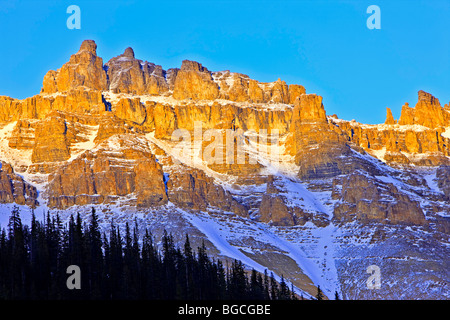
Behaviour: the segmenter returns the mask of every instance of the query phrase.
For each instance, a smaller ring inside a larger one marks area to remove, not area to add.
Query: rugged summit
[[[47,93],[64,92],[82,87],[84,87],[95,90],[106,90],[108,87],[107,78],[103,68],[103,62],[102,58],[98,57],[96,52],[97,46],[93,40],[85,40],[76,54],[72,55],[69,61],[56,71],[49,71],[44,78],[42,93]]]
[[[0,96],[0,150],[1,170],[0,199],[5,213],[13,202],[26,208],[67,214],[97,206],[105,224],[109,219],[130,220],[144,213],[146,222],[157,234],[164,228],[173,228],[180,235],[190,229],[207,241],[212,251],[221,258],[237,258],[262,272],[267,268],[291,281],[295,287],[306,295],[313,295],[318,284],[330,296],[336,291],[346,298],[448,298],[448,278],[450,191],[450,106],[444,106],[430,93],[420,91],[414,109],[406,102],[397,121],[388,107],[385,124],[370,125],[340,119],[326,114],[325,102],[320,95],[309,93],[300,84],[288,84],[280,79],[267,83],[256,81],[247,75],[227,71],[211,71],[199,62],[184,60],[179,68],[163,69],[160,65],[137,59],[132,47],[105,63],[97,54],[97,44],[87,39],[62,67],[45,75],[41,93],[23,100]],[[363,284],[368,276],[365,271],[369,264],[380,265],[386,285],[380,290],[368,290]]]

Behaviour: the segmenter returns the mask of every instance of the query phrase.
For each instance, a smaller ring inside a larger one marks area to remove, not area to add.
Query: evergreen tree
[[[317,290],[316,299],[319,300],[323,300],[324,296],[322,290],[320,289],[320,285],[318,285]]]
[[[291,295],[290,292],[289,288],[286,283],[283,275],[282,275],[280,283],[280,289],[278,293],[278,300],[289,300]]]
[[[195,259],[191,246],[188,234],[186,234],[185,239],[184,248],[183,255],[184,253],[185,266],[185,270],[186,292],[186,299],[190,300],[195,298],[194,284],[195,274]]]
[[[264,270],[263,288],[263,299],[265,300],[269,300],[270,298],[270,289],[269,278],[267,269]]]
[[[8,225],[9,247],[10,268],[9,269],[10,274],[9,276],[11,283],[11,294],[13,298],[20,299],[27,298],[26,293],[26,280],[28,262],[27,249],[25,246],[25,242],[24,231],[19,213],[19,208],[15,205],[10,216]]]
[[[93,208],[88,224],[84,224],[79,213],[75,217],[70,215],[68,224],[64,227],[58,214],[47,213],[42,222],[38,222],[33,212],[31,219],[31,228],[22,224],[18,207],[13,207],[7,228],[0,231],[0,299],[234,299],[288,299],[294,297],[293,290],[290,292],[282,276],[280,287],[271,272],[270,280],[266,269],[263,275],[254,270],[247,274],[241,261],[234,260],[230,268],[225,268],[222,261],[209,258],[205,242],[193,252],[188,234],[182,247],[175,246],[173,236],[165,231],[162,238],[162,250],[158,250],[150,230],[146,230],[140,246],[137,220],[132,231],[125,223],[125,238],[121,237],[120,228],[111,221],[109,235],[105,232],[101,234],[98,217]],[[69,265],[78,265],[82,271],[81,290],[69,290],[66,285],[67,275],[65,271]]]
[[[91,299],[99,299],[102,297],[103,285],[103,258],[102,245],[101,234],[97,215],[94,208],[92,208],[90,223],[88,230],[88,234],[86,238],[87,244],[87,251],[90,256],[90,262],[87,266],[90,279],[89,286],[91,293]]]
[[[247,280],[242,262],[237,260],[234,260],[232,265],[230,281],[229,294],[232,299],[241,300],[247,298]]]
[[[272,273],[271,271],[270,280],[270,298],[273,300],[277,300],[279,296],[279,290],[278,285],[274,277],[273,271]]]
[[[165,229],[163,235],[162,241],[163,247],[163,279],[165,286],[161,289],[164,295],[164,299],[174,299],[176,295],[176,280],[175,276],[176,272],[175,255],[175,247],[172,235],[169,235]]]
[[[226,297],[226,277],[225,270],[223,264],[221,260],[217,260],[217,285],[218,289],[216,298],[219,300],[225,299]]]
[[[160,263],[161,265],[156,249],[153,244],[153,237],[151,233],[146,228],[144,239],[143,237],[142,252],[142,268],[143,278],[142,282],[143,298],[146,299],[155,299],[158,297],[157,293],[158,293],[155,289],[159,286]]]
[[[340,299],[339,295],[337,291],[335,291],[335,300],[340,300]]]
[[[291,281],[291,295],[289,300],[298,300],[297,296],[296,296],[293,283]]]
[[[252,269],[250,277],[250,291],[251,299],[260,300],[264,299],[264,291],[262,278],[260,273],[259,275],[255,269]]]

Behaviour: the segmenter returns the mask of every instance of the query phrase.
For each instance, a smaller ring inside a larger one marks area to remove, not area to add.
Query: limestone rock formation
[[[450,166],[448,165],[441,165],[443,166],[439,166],[436,172],[436,177],[438,186],[444,193],[449,200],[450,198]]]
[[[98,57],[96,52],[97,46],[93,40],[85,40],[81,45],[79,50],[76,54],[72,55],[69,61],[56,71],[50,71],[44,78],[42,93],[48,93],[63,92],[82,87],[84,87],[95,90],[107,90],[108,86],[106,73],[103,68],[103,62],[102,58]]]
[[[113,111],[116,115],[119,118],[133,122],[140,125],[143,124],[146,119],[146,110],[139,98],[130,99],[128,98],[122,98],[114,107]]]
[[[307,94],[304,86],[283,81],[261,82],[244,74],[228,71],[210,71],[199,62],[184,60],[180,68],[164,70],[161,66],[136,58],[133,49],[129,48],[106,63],[97,55],[95,42],[87,40],[62,68],[44,75],[42,92],[23,100],[0,96],[0,205],[6,212],[14,203],[45,211],[63,211],[65,216],[90,209],[83,206],[95,206],[104,222],[119,217],[122,223],[136,217],[152,229],[170,228],[180,235],[192,231],[196,240],[209,240],[213,254],[233,258],[236,253],[289,278],[299,288],[315,288],[311,279],[342,289],[349,299],[362,296],[366,298],[449,297],[444,285],[449,280],[445,264],[450,238],[450,103],[441,108],[438,98],[421,90],[414,108],[405,103],[398,122],[387,107],[385,123],[365,124],[327,115],[323,98],[317,94]],[[384,280],[382,290],[365,290],[365,265],[380,265]],[[311,273],[307,277],[301,270],[305,265]],[[181,155],[177,152],[185,146],[187,153]]]
[[[37,200],[38,194],[36,188],[25,181],[18,175],[14,173],[14,170],[11,165],[5,162],[0,161],[0,203],[15,203],[21,205],[26,205],[34,208],[39,204]]]
[[[248,214],[246,207],[234,199],[230,193],[226,191],[219,185],[215,184],[212,178],[205,175],[204,171],[184,167],[182,171],[174,171],[169,174],[169,179],[167,183],[168,193],[169,200],[181,207],[186,208],[205,211],[210,207],[216,207],[223,210],[234,213],[245,218]]]
[[[289,209],[284,202],[283,198],[275,195],[267,194],[263,195],[259,211],[260,215],[260,220],[264,222],[271,223],[275,225],[290,226],[295,225],[295,220]]]
[[[324,227],[330,224],[329,218],[323,212],[312,212],[305,209],[296,204],[292,204],[286,197],[286,193],[282,186],[276,186],[274,176],[270,175],[267,179],[266,191],[262,197],[259,206],[259,221],[271,224],[271,225],[284,226],[305,225],[308,221],[319,227]]]
[[[54,115],[38,123],[35,130],[35,141],[32,156],[32,162],[51,162],[67,160],[70,156],[70,152],[67,134],[67,128],[65,120],[55,115]]]
[[[449,149],[449,140],[445,133],[446,128],[449,124],[448,120],[450,115],[448,111],[440,106],[439,101],[430,94],[419,90],[419,99],[415,108],[411,108],[407,102],[402,108],[401,116],[397,124],[388,108],[387,117],[385,124],[375,125],[364,125],[356,122],[338,121],[331,119],[330,120],[336,127],[347,135],[350,141],[372,154],[382,154],[381,160],[394,164],[413,164],[421,166],[434,166],[448,163]]]
[[[425,217],[418,201],[411,200],[409,196],[402,192],[392,183],[385,183],[372,177],[366,173],[360,171],[356,171],[342,178],[340,195],[339,200],[334,209],[334,218],[338,221],[351,221],[356,220],[364,223],[375,222],[397,224],[402,223],[407,224],[424,225],[426,222]]]
[[[431,128],[444,127],[450,125],[450,113],[440,106],[439,100],[429,93],[420,90],[418,93],[418,101],[414,108],[411,108],[406,104],[403,106],[401,115],[399,120],[399,124],[404,125],[411,125],[416,124]]]
[[[54,110],[59,111],[65,111],[85,115],[99,115],[105,112],[106,108],[102,94],[100,91],[89,90],[84,88],[76,88],[68,91],[63,94],[56,96],[53,100],[52,98],[48,99],[50,101],[48,111],[38,107],[36,109],[38,118],[43,118],[50,112]]]
[[[387,108],[387,113],[386,117],[385,124],[396,124],[396,120],[394,118],[392,114],[392,112],[390,108]]]
[[[372,172],[377,169],[369,163],[354,155],[354,151],[348,144],[348,136],[339,128],[328,122],[322,102],[322,97],[312,94],[303,94],[297,100],[292,113],[292,118],[290,126],[291,136],[292,141],[290,151],[299,167],[298,176],[303,179],[318,179],[334,177],[340,174],[351,172],[359,168]],[[354,148],[359,152],[358,148]]]
[[[129,48],[103,65],[102,59],[97,56],[95,41],[86,40],[68,62],[56,71],[49,71],[44,78],[41,94],[22,100],[0,97],[0,121],[7,123],[17,121],[8,139],[8,147],[17,150],[32,150],[29,172],[52,173],[49,191],[52,206],[65,207],[78,203],[99,203],[107,201],[108,197],[136,194],[136,204],[141,207],[165,204],[169,199],[184,207],[205,210],[210,206],[247,216],[249,211],[201,170],[186,167],[182,170],[165,169],[159,165],[148,150],[134,158],[139,152],[128,146],[117,155],[105,154],[101,148],[93,153],[88,152],[69,163],[62,163],[84,151],[83,147],[108,144],[122,135],[131,136],[153,133],[154,139],[171,140],[174,130],[183,129],[193,135],[195,122],[202,124],[201,135],[211,129],[221,133],[222,140],[226,141],[226,130],[252,132],[259,139],[264,131],[270,135],[275,129],[283,137],[282,144],[286,155],[292,156],[298,169],[297,177],[306,181],[349,176],[357,170],[371,176],[382,175],[380,168],[367,158],[371,154],[392,165],[444,166],[449,163],[450,141],[445,132],[450,123],[449,106],[442,108],[437,98],[423,91],[419,91],[417,105],[412,109],[405,103],[398,124],[388,107],[385,125],[365,125],[332,117],[327,117],[321,95],[307,94],[304,86],[293,84],[287,85],[285,81],[260,82],[243,74],[226,71],[211,72],[199,62],[184,60],[181,67],[164,70],[160,66],[136,58],[133,49]],[[263,164],[259,161],[253,162],[248,149],[252,143],[247,135],[243,140],[247,146],[243,164],[237,161],[238,140],[234,137],[232,153],[233,163],[206,163],[208,169],[216,173],[235,177],[238,185],[267,183]],[[293,225],[321,219],[298,207],[288,205],[281,195],[266,192],[256,207],[261,221],[271,221],[276,224]],[[396,205],[372,204],[390,212],[392,221],[409,221],[397,213],[401,206],[414,207],[411,202],[402,198],[395,201]],[[364,206],[342,194],[343,204],[335,208],[336,216],[351,213],[353,206]],[[65,185],[75,184],[73,176],[83,176],[86,182],[78,185],[79,190],[63,190]],[[445,169],[439,169],[440,187],[445,189]],[[202,156],[212,146],[205,139],[201,145]],[[411,209],[415,218],[411,218],[411,223],[422,223],[419,213]],[[369,206],[377,221],[381,213]],[[368,221],[372,219],[358,216],[359,221]],[[258,148],[268,142],[256,141]],[[124,160],[129,165],[116,164]],[[137,146],[142,146],[141,142],[135,141]]]
[[[167,202],[163,172],[149,148],[145,143],[132,135],[116,135],[101,143],[94,151],[87,151],[74,160],[62,166],[54,173],[49,176],[49,207],[66,208],[73,205],[83,205],[95,203],[102,203],[109,200],[110,196],[125,196],[136,192],[137,205],[141,206],[160,205]]]
[[[295,104],[297,99],[298,98],[303,94],[307,93],[306,92],[305,88],[301,85],[293,84],[290,85],[289,86],[289,103],[291,104]]]
[[[148,159],[144,159],[138,162],[134,168],[135,178],[135,187],[138,207],[151,207],[166,204],[168,200],[163,170],[160,164],[155,160],[154,156]]]
[[[8,144],[10,148],[23,149],[33,149],[35,142],[35,131],[34,124],[27,120],[20,120],[16,122],[13,130],[10,135]]]
[[[115,93],[128,93],[140,95],[147,94],[153,94],[157,95],[168,91],[169,87],[166,81],[165,76],[166,72],[162,68],[162,67],[149,62],[136,59],[134,53],[133,49],[128,47],[122,55],[115,57],[108,61],[105,65],[110,84],[108,89]]]
[[[180,100],[185,99],[191,99],[200,100],[204,99],[209,100],[215,100],[219,95],[219,86],[214,82],[210,71],[199,63],[194,61],[184,60],[180,69],[177,73],[173,91],[173,97]]]

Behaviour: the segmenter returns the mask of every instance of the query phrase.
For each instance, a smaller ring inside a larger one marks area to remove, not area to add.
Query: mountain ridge
[[[321,95],[308,93],[302,85],[288,84],[281,80],[263,83],[242,74],[225,71],[212,72],[199,62],[184,60],[180,68],[163,69],[153,63],[136,59],[132,47],[105,63],[96,53],[97,46],[93,40],[85,40],[78,51],[60,69],[46,73],[40,94],[21,100],[0,96],[0,158],[2,162],[0,191],[5,210],[11,202],[37,210],[68,213],[94,206],[102,209],[104,222],[116,216],[129,219],[144,212],[155,217],[151,223],[160,229],[166,215],[176,215],[179,231],[188,224],[209,241],[216,254],[239,257],[250,266],[263,266],[292,278],[297,288],[313,294],[315,286],[320,285],[329,296],[339,291],[349,298],[398,298],[409,273],[404,271],[396,283],[395,269],[407,270],[408,266],[416,270],[406,290],[408,298],[448,298],[448,250],[450,226],[450,190],[447,186],[450,175],[450,103],[442,107],[436,96],[420,90],[416,106],[403,105],[399,119],[395,120],[389,107],[384,124],[368,125],[327,115]],[[365,277],[365,259],[378,263],[389,281],[388,289],[368,291],[361,283]],[[426,282],[435,289],[429,292],[423,286],[416,292],[413,285]],[[431,246],[415,247],[426,238]],[[241,234],[227,224],[249,231]],[[394,230],[404,237],[394,242],[396,235]],[[351,280],[352,271],[361,278]],[[402,251],[408,252],[407,257],[399,258]]]

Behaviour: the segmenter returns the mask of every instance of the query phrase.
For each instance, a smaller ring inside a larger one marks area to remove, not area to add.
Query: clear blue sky
[[[316,93],[322,96],[327,114],[336,113],[340,118],[368,123],[384,123],[387,106],[393,110],[394,117],[398,118],[404,101],[414,105],[417,100],[417,91],[421,89],[430,92],[440,99],[442,105],[450,101],[450,0],[373,0],[369,1],[359,0],[335,1],[306,0],[172,1],[96,1],[66,0],[42,1],[0,0],[0,94],[22,99],[40,92],[43,77],[48,70],[56,70],[76,52],[84,39],[94,39],[98,46],[97,52],[106,62],[129,46],[133,47],[137,58],[160,64],[165,69],[180,66],[183,59],[197,60],[212,71],[228,70],[244,73],[259,81],[273,81],[279,78],[289,83],[304,84],[308,93]],[[81,30],[69,30],[66,26],[67,6],[77,4],[81,10]],[[381,8],[381,30],[370,30],[366,27],[367,7],[374,4]]]

